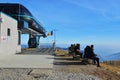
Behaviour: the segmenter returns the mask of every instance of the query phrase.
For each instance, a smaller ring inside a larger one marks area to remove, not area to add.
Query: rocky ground
[[[56,57],[55,56],[53,67],[52,69],[43,69],[27,68],[22,69],[12,68],[0,68],[0,80],[120,80],[120,69],[118,68],[113,67],[113,68],[106,66],[102,64],[101,63],[101,67],[96,67],[96,65],[87,64],[83,64],[80,60],[72,60],[72,58],[70,57],[65,57],[63,53],[62,56]],[[49,49],[48,51],[50,51]],[[114,70],[111,70],[112,69]]]
[[[118,75],[109,71],[104,69],[105,68],[96,68],[96,67],[91,65],[81,66],[68,66],[70,67],[63,65],[65,66],[57,66],[53,68],[55,69],[5,69],[1,68],[0,71],[0,80],[118,80],[120,79],[120,75]]]
[[[60,71],[56,71],[49,69],[0,69],[0,80],[101,80],[101,79],[96,77],[92,75],[85,74],[78,72],[80,73],[70,72]]]

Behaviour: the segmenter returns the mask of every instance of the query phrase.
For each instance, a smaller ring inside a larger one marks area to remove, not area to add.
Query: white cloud
[[[97,14],[101,14],[104,18],[111,21],[115,19],[120,19],[119,17],[120,15],[120,4],[119,6],[120,2],[119,0],[64,0],[64,1],[69,3],[72,4],[73,4],[80,7],[88,9],[97,13]]]

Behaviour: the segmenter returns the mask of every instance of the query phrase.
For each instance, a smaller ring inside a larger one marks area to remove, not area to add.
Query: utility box
[[[9,55],[17,53],[20,53],[21,52],[21,48],[20,41],[21,40],[20,37],[21,34],[17,27],[18,23],[16,19],[15,21],[15,19],[11,17],[6,14],[5,14],[2,12],[0,12],[0,55]]]

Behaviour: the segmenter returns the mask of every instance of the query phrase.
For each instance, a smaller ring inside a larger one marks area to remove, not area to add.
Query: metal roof
[[[42,34],[43,38],[44,37],[46,36],[45,32],[47,32],[45,30],[39,21],[36,20],[27,8],[26,8],[22,5],[18,3],[0,3],[0,11],[1,11],[16,19],[18,20],[18,24],[19,25],[19,24],[21,21],[25,21],[29,24],[29,28],[33,29],[34,30],[40,34]],[[24,28],[23,26],[18,26],[18,27],[19,30],[20,28],[20,30]]]

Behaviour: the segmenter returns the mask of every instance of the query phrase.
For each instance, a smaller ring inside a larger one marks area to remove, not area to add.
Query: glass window
[[[21,33],[22,32],[18,31],[18,45],[22,44],[21,43]]]
[[[10,36],[10,28],[8,28],[7,31],[7,36]]]

